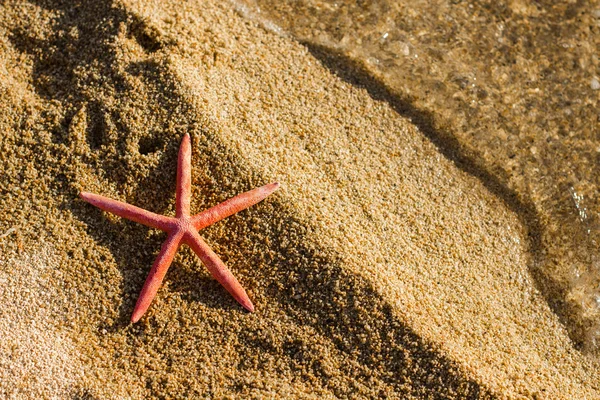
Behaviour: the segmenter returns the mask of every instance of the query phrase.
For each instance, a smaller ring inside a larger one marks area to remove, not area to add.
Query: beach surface
[[[593,349],[586,353],[583,338],[593,316],[571,325],[583,312],[553,303],[569,301],[557,275],[540,271],[540,260],[568,260],[557,256],[541,258],[539,248],[551,231],[532,231],[531,220],[542,226],[556,220],[530,217],[539,205],[524,198],[532,186],[520,187],[497,170],[501,159],[463,152],[462,142],[485,148],[450,129],[441,131],[434,117],[429,124],[413,110],[436,111],[401,98],[377,71],[322,44],[283,32],[235,2],[126,1],[77,3],[58,1],[7,2],[0,7],[0,330],[0,396],[12,398],[203,398],[600,399],[600,365]],[[244,286],[257,310],[248,314],[208,273],[198,258],[184,245],[179,251],[156,298],[139,324],[129,323],[136,299],[165,234],[102,212],[78,198],[80,191],[97,193],[167,215],[174,215],[177,150],[185,132],[192,137],[192,212],[201,211],[242,192],[278,180],[281,189],[257,205],[203,230],[201,234]],[[550,263],[555,270],[565,271],[566,261]],[[456,111],[450,107],[440,111],[446,117]]]

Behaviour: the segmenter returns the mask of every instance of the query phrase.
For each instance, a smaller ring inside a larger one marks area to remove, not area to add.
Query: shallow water
[[[533,4],[518,0],[509,2],[425,1],[400,2],[385,0],[353,2],[247,0],[233,3],[242,14],[283,35],[289,35],[306,44],[312,53],[342,78],[367,88],[373,96],[394,103],[399,112],[412,120],[445,154],[464,170],[478,177],[518,215],[529,232],[529,268],[538,288],[567,329],[576,346],[589,354],[600,355],[600,264],[599,179],[600,149],[598,100],[600,95],[600,64],[596,50],[600,47],[600,9],[597,2],[562,4],[546,1]]]

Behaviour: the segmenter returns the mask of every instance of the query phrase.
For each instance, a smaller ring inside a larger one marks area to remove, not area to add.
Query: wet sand
[[[53,1],[5,4],[0,17],[1,182],[0,238],[0,392],[3,396],[61,398],[162,398],[185,397],[226,398],[598,398],[598,364],[578,350],[532,277],[530,242],[521,217],[489,181],[455,161],[416,124],[401,115],[389,98],[374,96],[372,88],[356,85],[338,75],[304,45],[265,29],[227,4],[216,2],[95,2],[80,6]],[[128,323],[135,301],[164,236],[158,232],[101,212],[76,197],[83,190],[126,201],[159,213],[174,214],[176,150],[185,131],[192,135],[193,211],[198,212],[243,191],[277,180],[283,187],[261,203],[201,232],[247,290],[257,310],[247,314],[209,274],[189,248],[181,248],[151,308],[137,325]]]

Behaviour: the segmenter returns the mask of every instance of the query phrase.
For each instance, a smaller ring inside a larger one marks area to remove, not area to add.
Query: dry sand
[[[0,13],[1,190],[0,247],[0,393],[1,397],[88,398],[505,398],[592,399],[600,397],[598,363],[579,352],[531,278],[529,243],[523,222],[487,182],[458,167],[413,124],[398,114],[392,105],[337,77],[301,44],[270,32],[220,2],[90,2],[84,5],[53,1],[6,3]],[[77,199],[79,190],[99,193],[162,213],[173,213],[176,151],[184,131],[193,139],[193,210],[199,211],[242,191],[278,179],[283,189],[262,203],[203,231],[203,235],[248,291],[258,311],[246,313],[208,274],[188,248],[179,252],[153,305],[138,325],[128,323],[138,293],[164,235],[99,211]]]

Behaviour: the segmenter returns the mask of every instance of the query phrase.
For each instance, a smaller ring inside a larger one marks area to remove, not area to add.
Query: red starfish
[[[254,306],[245,291],[223,262],[203,240],[198,231],[259,202],[278,189],[279,183],[275,182],[238,195],[199,214],[190,217],[191,167],[191,142],[190,137],[187,133],[182,140],[178,157],[176,203],[176,214],[174,218],[156,214],[132,205],[91,193],[81,192],[80,197],[94,206],[122,217],[168,233],[168,237],[163,244],[146,280],[134,309],[131,319],[132,323],[137,322],[144,314],[155,296],[179,246],[183,243],[191,247],[214,277],[242,306],[250,312],[254,311]]]

